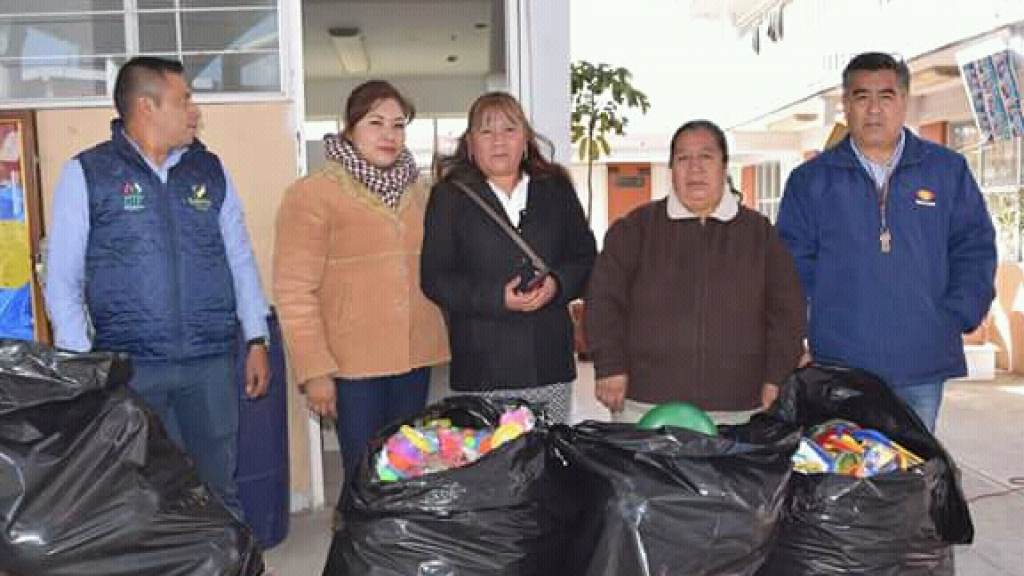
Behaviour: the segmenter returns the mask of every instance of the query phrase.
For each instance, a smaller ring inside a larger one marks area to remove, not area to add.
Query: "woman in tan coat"
[[[346,479],[351,480],[372,435],[387,424],[421,411],[427,399],[430,366],[446,361],[449,356],[442,313],[420,292],[419,265],[427,193],[412,155],[405,146],[405,127],[415,114],[412,105],[391,85],[382,81],[371,81],[358,86],[347,99],[344,132],[324,139],[328,166],[296,182],[287,190],[278,214],[274,271],[274,291],[292,367],[312,413],[335,418]]]

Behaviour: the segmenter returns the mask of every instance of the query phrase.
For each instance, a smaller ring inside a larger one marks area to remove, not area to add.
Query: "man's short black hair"
[[[899,86],[906,92],[909,92],[910,84],[910,73],[906,62],[902,59],[898,59],[889,54],[880,52],[867,52],[855,56],[848,64],[842,73],[842,85],[844,93],[849,90],[852,80],[852,75],[857,72],[864,71],[874,72],[891,70],[896,73]]]
[[[162,82],[167,74],[176,74],[180,75],[185,73],[181,61],[150,56],[139,56],[131,59],[122,66],[117,75],[114,91],[114,103],[119,115],[123,120],[127,120],[130,114],[133,101],[143,95],[149,95],[155,98],[159,97],[157,82]]]

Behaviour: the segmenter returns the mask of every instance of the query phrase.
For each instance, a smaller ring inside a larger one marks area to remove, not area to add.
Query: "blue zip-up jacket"
[[[905,129],[905,149],[890,177],[886,211],[892,239],[890,253],[882,253],[880,194],[867,170],[858,161],[849,138],[793,170],[787,182],[777,221],[778,232],[793,256],[809,302],[809,342],[814,360],[860,368],[875,373],[896,387],[926,384],[966,374],[962,334],[976,328],[984,318],[995,295],[994,280],[997,260],[994,229],[979,189],[963,157],[947,148],[922,140]]]
[[[94,345],[97,349],[127,352],[139,360],[181,360],[225,354],[232,350],[238,329],[232,276],[218,219],[226,194],[226,181],[219,159],[196,140],[170,171],[165,185],[127,139],[119,125],[115,124],[112,139],[78,155],[88,188],[90,223],[85,265],[85,296],[95,329]]]

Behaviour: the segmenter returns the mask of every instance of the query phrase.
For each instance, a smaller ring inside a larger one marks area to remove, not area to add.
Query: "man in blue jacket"
[[[65,165],[54,193],[52,226],[45,297],[58,347],[77,351],[98,350],[130,353],[136,367],[131,386],[159,413],[170,433],[194,459],[199,475],[232,511],[241,516],[234,477],[238,420],[234,368],[234,352],[239,323],[249,344],[246,366],[246,393],[250,398],[264,395],[269,381],[267,307],[237,194],[219,159],[195,139],[199,116],[179,62],[140,56],[124,64],[115,82],[114,101],[120,118],[112,123],[112,139],[80,153]],[[90,341],[89,322],[95,330]]]
[[[905,128],[910,74],[905,63],[883,53],[866,53],[854,57],[843,72],[843,103],[850,136],[793,171],[787,182],[777,221],[778,231],[794,257],[809,302],[809,344],[814,360],[860,368],[880,376],[917,411],[924,423],[934,430],[946,379],[966,374],[962,335],[980,325],[994,297],[996,251],[994,230],[981,193],[962,155],[919,138]]]

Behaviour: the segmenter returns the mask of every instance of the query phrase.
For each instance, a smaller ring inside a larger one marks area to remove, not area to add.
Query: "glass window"
[[[2,0],[2,12],[3,16],[51,13],[73,13],[103,11],[116,11],[123,12],[124,6],[124,0]]]
[[[279,90],[280,84],[280,66],[277,52],[270,54],[237,54],[191,55],[185,56],[182,60],[186,73],[194,92],[267,92]]]
[[[279,43],[276,12],[271,10],[257,10],[259,11],[189,12],[182,12],[182,48],[184,52],[219,50],[245,51],[262,50],[277,50]]]
[[[306,141],[317,141],[322,140],[325,135],[332,134],[337,134],[339,131],[339,122],[332,120],[307,120],[303,124]]]
[[[107,86],[112,86],[118,69],[127,59],[123,57],[83,57],[67,58],[60,61],[38,61],[31,63],[23,63],[16,61],[0,61],[0,99],[26,100],[35,99],[76,99],[108,96]]]
[[[987,187],[1016,185],[1020,182],[1017,172],[1020,162],[1018,156],[1018,144],[1017,140],[993,141],[982,148],[982,186]]]
[[[124,54],[126,50],[124,19],[122,15],[101,15],[37,16],[5,20],[0,16],[0,58],[7,59],[12,58],[27,61],[94,55]]]
[[[19,99],[83,98],[106,96],[108,81],[116,75],[116,68],[126,60],[125,29],[123,15],[98,15],[56,16],[35,16],[5,20],[0,17],[0,99]]]
[[[276,6],[277,0],[180,0],[182,8],[225,8],[248,7],[271,7]]]
[[[276,11],[263,8],[240,10],[217,10],[207,5],[205,10],[183,10],[180,14],[172,11],[143,12],[139,14],[140,52],[145,53],[179,52],[193,90],[199,92],[277,92],[281,88],[278,23]],[[257,1],[248,4],[261,4]]]
[[[137,19],[125,18],[125,0],[0,0],[0,99],[32,100],[39,99],[79,99],[108,98],[119,66],[135,53],[181,59],[195,92],[282,93],[280,33],[278,26],[278,0],[135,0]]]
[[[1022,255],[1021,229],[1022,221],[1021,209],[1024,196],[1019,188],[1005,188],[1001,190],[985,191],[984,197],[997,234],[997,247],[1000,260],[1005,261],[1020,262]]]
[[[139,27],[139,51],[144,54],[167,53],[173,54],[177,52],[176,14],[168,12],[159,13],[140,13],[138,17]]]
[[[779,162],[769,162],[756,165],[755,173],[755,197],[757,209],[774,223],[777,216],[782,193],[781,178],[781,166]]]
[[[960,151],[970,148],[975,148],[981,141],[981,137],[976,125],[973,121],[964,121],[962,122],[952,122],[948,124],[948,131],[947,140],[950,148]]]
[[[428,167],[432,164],[435,144],[434,139],[435,121],[431,118],[416,118],[406,127],[406,146],[412,153],[418,165],[422,167]]]
[[[439,118],[436,120],[437,124],[437,146],[436,150],[438,154],[450,154],[454,153],[458,143],[458,138],[466,131],[467,121],[463,116],[458,118]]]

